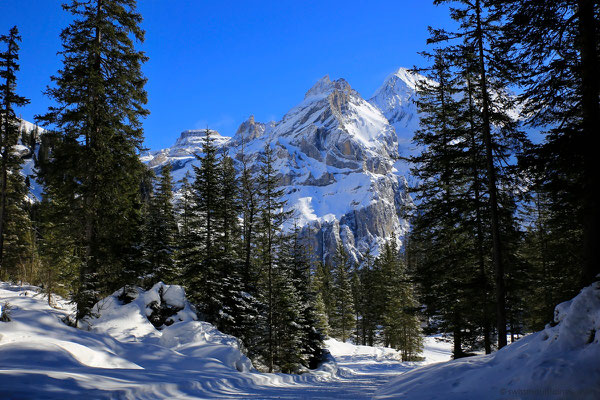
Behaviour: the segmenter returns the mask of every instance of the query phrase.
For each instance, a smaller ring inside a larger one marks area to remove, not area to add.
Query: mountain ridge
[[[301,233],[322,260],[331,261],[338,244],[342,243],[357,263],[368,248],[375,254],[384,241],[394,238],[401,244],[400,239],[406,231],[407,223],[401,216],[403,208],[411,203],[404,175],[408,169],[406,162],[400,160],[412,135],[413,123],[405,123],[418,119],[413,101],[416,95],[416,82],[424,77],[401,67],[388,78],[369,100],[364,99],[344,78],[333,80],[327,75],[317,81],[305,94],[302,100],[282,117],[280,121],[264,123],[258,121],[252,116],[242,123],[231,138],[210,133],[216,145],[233,156],[242,149],[249,158],[250,167],[255,169],[258,156],[268,142],[275,148],[275,164],[289,207],[296,211],[292,222],[302,227]],[[201,151],[201,142],[206,130],[183,131],[173,147],[146,154],[143,160],[157,170],[167,162],[173,164],[173,177],[178,180],[191,171],[191,166],[198,162],[193,154]],[[403,137],[399,137],[394,124],[401,124]],[[403,116],[391,124],[387,116]],[[186,140],[191,146],[181,146]]]

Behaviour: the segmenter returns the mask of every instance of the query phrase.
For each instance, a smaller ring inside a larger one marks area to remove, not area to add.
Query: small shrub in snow
[[[123,305],[129,304],[137,298],[139,294],[136,288],[134,287],[129,286],[125,286],[122,290],[118,297],[118,300],[122,302]]]
[[[5,304],[0,304],[0,322],[9,322],[11,321],[10,314],[12,307],[8,302],[3,303]]]
[[[72,327],[77,327],[77,323],[74,315],[66,315],[60,320],[66,325]]]

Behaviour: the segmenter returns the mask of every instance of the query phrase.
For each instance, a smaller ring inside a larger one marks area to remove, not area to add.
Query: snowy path
[[[327,340],[327,345],[338,366],[330,364],[322,370],[302,375],[273,374],[238,371],[230,365],[231,357],[240,353],[232,347],[223,345],[223,334],[203,330],[202,335],[212,335],[212,338],[191,342],[184,346],[168,347],[130,314],[121,320],[114,318],[110,320],[112,330],[120,328],[122,337],[94,332],[88,332],[66,326],[60,320],[70,308],[66,303],[58,303],[64,310],[49,308],[42,297],[31,291],[0,283],[0,305],[7,301],[13,306],[11,323],[0,323],[0,399],[69,399],[74,398],[101,399],[210,399],[370,399],[377,389],[399,375],[428,363],[448,360],[450,356],[449,343],[440,343],[431,338],[426,338],[425,363],[401,363],[393,350],[379,347],[356,346],[331,340]]]

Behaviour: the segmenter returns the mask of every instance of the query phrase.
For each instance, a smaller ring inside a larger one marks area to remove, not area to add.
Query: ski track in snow
[[[0,282],[0,305],[7,301],[13,306],[11,323],[0,323],[0,399],[68,399],[75,398],[98,399],[336,399],[370,399],[377,389],[404,373],[433,362],[446,361],[450,358],[451,345],[432,338],[425,338],[425,362],[401,362],[395,350],[378,347],[358,346],[329,339],[326,344],[337,365],[329,362],[316,371],[300,375],[273,374],[253,372],[240,372],[229,364],[238,350],[220,343],[226,335],[208,331],[214,340],[169,348],[161,345],[155,334],[147,335],[147,327],[139,326],[139,321],[129,317],[137,325],[126,328],[133,335],[121,341],[103,332],[90,332],[69,327],[59,320],[73,308],[63,300],[57,298],[57,308],[50,308],[43,297],[35,292],[34,287],[20,287]],[[190,321],[191,327],[206,329],[200,322]]]

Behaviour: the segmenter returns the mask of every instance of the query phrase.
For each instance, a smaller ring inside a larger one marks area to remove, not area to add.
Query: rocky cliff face
[[[400,239],[406,230],[406,223],[402,218],[402,208],[411,202],[406,192],[406,180],[400,171],[406,170],[406,162],[398,159],[407,150],[413,131],[418,124],[418,118],[413,102],[416,82],[420,77],[402,69],[390,76],[370,100],[366,101],[344,79],[332,80],[327,76],[318,81],[305,95],[303,100],[286,114],[280,122],[260,123],[251,117],[241,125],[232,138],[224,137],[213,131],[211,135],[216,144],[234,156],[243,148],[253,165],[267,142],[275,148],[276,163],[289,207],[295,211],[291,224],[298,223],[318,257],[329,261],[341,241],[356,260],[360,262],[360,254],[369,249],[375,252],[384,241],[393,237]],[[181,179],[196,161],[194,154],[200,152],[205,131],[184,131],[172,148],[146,154],[142,159],[155,169],[169,162],[174,166],[174,179]]]

